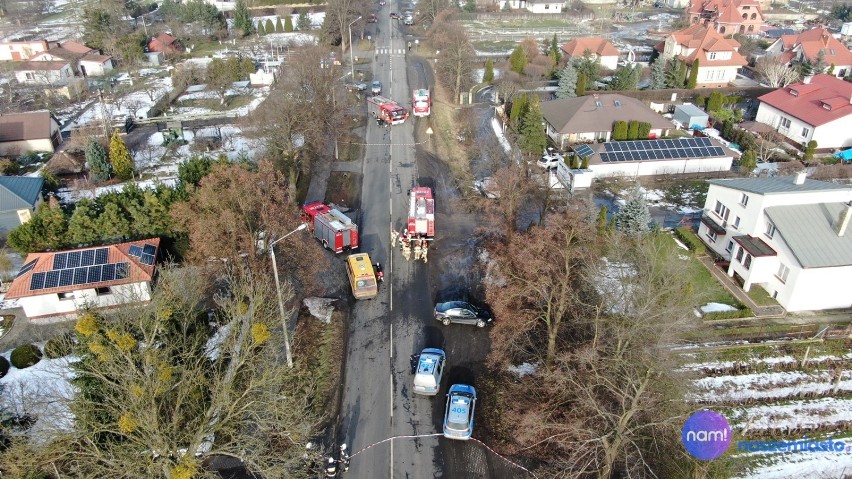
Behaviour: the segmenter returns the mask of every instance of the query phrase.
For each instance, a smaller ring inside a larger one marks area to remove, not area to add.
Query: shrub
[[[0,357],[0,378],[4,377],[8,372],[10,367],[10,363],[9,362],[5,357],[1,356]]]
[[[28,344],[17,347],[13,350],[10,357],[12,365],[19,369],[23,369],[31,366],[39,362],[42,357],[42,353],[36,345]]]
[[[688,227],[679,227],[674,229],[674,235],[689,248],[689,250],[698,255],[702,255],[706,253],[706,250],[704,245],[695,233]]]
[[[71,339],[70,335],[65,335],[53,338],[47,341],[44,347],[44,353],[48,359],[54,359],[66,356],[72,353],[72,348]]]

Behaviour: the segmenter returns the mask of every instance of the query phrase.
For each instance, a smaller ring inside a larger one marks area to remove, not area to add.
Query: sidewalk
[[[777,318],[786,316],[786,311],[780,305],[764,306],[757,305],[741,288],[732,277],[729,277],[725,271],[715,265],[711,257],[707,256],[702,256],[698,258],[702,263],[715,278],[724,287],[740,302],[750,309],[757,318]]]

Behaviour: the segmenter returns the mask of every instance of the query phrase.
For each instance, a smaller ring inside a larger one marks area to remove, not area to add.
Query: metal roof
[[[804,268],[833,267],[852,265],[852,225],[843,236],[838,236],[833,227],[842,213],[848,206],[843,203],[818,203],[812,204],[768,207],[763,211],[776,227],[776,231],[787,245],[799,263]]]
[[[38,177],[4,176],[0,176],[0,211],[4,211],[24,209],[29,209],[34,207],[40,196],[42,187],[44,182],[44,178]]]
[[[677,111],[681,111],[685,113],[691,117],[702,116],[706,116],[710,115],[693,104],[682,104],[676,106],[675,109]]]
[[[733,240],[740,244],[746,251],[754,257],[776,256],[777,252],[773,249],[760,238],[748,235],[734,236]]]
[[[815,180],[807,179],[800,185],[794,184],[796,176],[787,176],[760,178],[750,178],[716,179],[707,180],[709,184],[763,195],[772,194],[783,194],[819,191],[844,190],[852,190],[849,186]]]

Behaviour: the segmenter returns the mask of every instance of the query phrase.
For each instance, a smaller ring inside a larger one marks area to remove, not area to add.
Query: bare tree
[[[352,47],[348,43],[349,24],[359,16],[365,16],[368,9],[366,0],[330,0],[327,4],[326,11],[330,18],[334,31],[326,32],[334,36],[340,36],[341,54],[345,52],[347,48]]]
[[[760,58],[756,63],[755,70],[762,81],[773,88],[783,87],[798,80],[799,74],[796,70],[783,62],[780,55],[768,55]]]
[[[460,93],[472,85],[473,62],[475,51],[465,30],[462,26],[451,20],[451,11],[447,10],[438,15],[428,34],[430,44],[439,52],[435,67],[441,79],[453,91],[453,102],[458,101]]]

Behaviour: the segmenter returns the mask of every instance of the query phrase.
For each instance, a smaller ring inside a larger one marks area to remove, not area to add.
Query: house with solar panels
[[[698,234],[710,252],[727,264],[727,275],[738,278],[746,292],[755,286],[762,287],[788,311],[802,311],[847,308],[852,307],[849,286],[852,282],[852,186],[807,179],[804,172],[794,176],[759,178],[711,179]]]
[[[23,266],[13,281],[5,299],[16,299],[29,319],[36,319],[77,314],[80,310],[90,308],[108,308],[130,303],[149,301],[160,242],[159,237],[145,240],[65,251],[34,253],[28,255]]]

